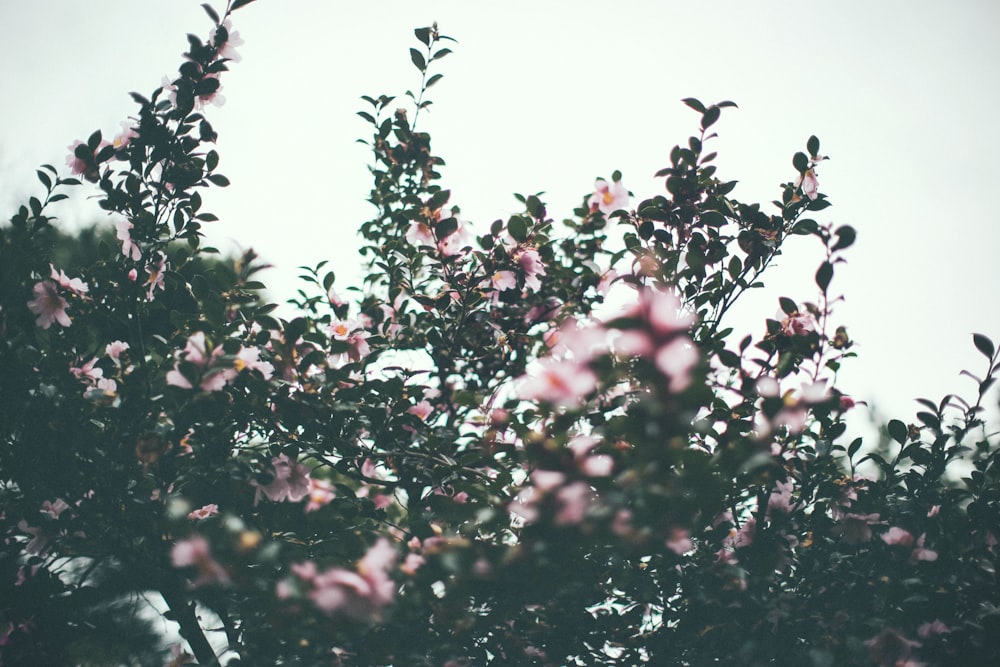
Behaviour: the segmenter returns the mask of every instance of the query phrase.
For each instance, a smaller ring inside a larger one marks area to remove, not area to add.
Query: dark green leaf
[[[908,433],[908,427],[900,420],[893,419],[888,422],[886,428],[888,433],[893,440],[900,444],[904,444],[906,441]]]
[[[527,232],[528,228],[525,220],[519,216],[512,216],[508,222],[507,229],[512,238],[519,243],[524,243],[527,239]]]
[[[856,238],[856,231],[851,226],[845,225],[836,230],[837,240],[831,249],[833,251],[844,249],[851,246],[854,242]]]
[[[977,349],[989,359],[992,359],[995,353],[995,347],[991,339],[982,334],[974,333],[972,338]]]
[[[804,174],[809,168],[809,158],[805,153],[797,152],[793,157],[793,166],[800,174]]]
[[[426,63],[423,55],[415,48],[411,48],[410,51],[411,60],[418,70],[425,71],[426,67]]]
[[[700,101],[695,98],[686,98],[681,101],[691,108],[700,113],[704,113],[706,109],[704,105]]]
[[[234,11],[253,2],[255,0],[235,0],[231,6],[231,11]]]
[[[424,88],[429,88],[439,81],[445,75],[438,73],[431,76],[427,81]]]
[[[863,443],[863,439],[859,437],[853,440],[849,446],[847,451],[849,459],[853,457],[859,450]]]
[[[220,19],[218,15],[212,7],[206,3],[201,5],[204,10],[216,25],[220,25]]]
[[[721,109],[716,106],[712,106],[704,111],[701,123],[701,127],[703,130],[707,129],[715,123],[719,118],[721,114]]]
[[[418,28],[413,31],[417,39],[426,46],[430,46],[430,39],[431,29],[426,27],[422,28]]]
[[[230,181],[224,175],[218,174],[211,174],[206,177],[210,182],[216,185],[221,187],[225,187],[229,185]]]
[[[818,156],[820,148],[820,143],[818,138],[814,135],[808,139],[807,144],[807,149],[812,157]]]
[[[782,310],[786,315],[791,315],[798,311],[797,304],[792,300],[786,297],[779,297],[779,303]]]
[[[817,284],[823,292],[826,292],[833,276],[833,267],[831,263],[824,261],[820,266],[816,273],[815,279]]]

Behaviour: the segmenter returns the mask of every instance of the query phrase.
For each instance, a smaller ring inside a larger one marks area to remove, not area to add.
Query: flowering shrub
[[[139,109],[110,143],[99,131],[72,145],[67,178],[46,164],[37,172],[45,196],[31,198],[0,231],[1,531],[0,654],[6,664],[170,664],[503,665],[769,664],[850,665],[986,664],[998,648],[997,536],[1000,531],[1000,449],[984,429],[982,402],[998,371],[998,352],[987,336],[973,336],[985,360],[972,401],[953,394],[922,404],[912,424],[890,419],[879,442],[845,441],[844,414],[856,404],[836,388],[837,370],[856,354],[846,329],[835,321],[832,279],[856,232],[813,219],[831,204],[819,184],[820,140],[810,137],[772,205],[747,204],[730,197],[736,182],[720,179],[709,147],[722,111],[735,104],[683,100],[699,118],[697,134],[671,151],[655,196],[632,196],[618,171],[586,192],[570,218],[557,225],[538,196],[518,196],[524,211],[486,226],[462,219],[439,174],[429,135],[415,129],[428,89],[442,77],[430,67],[450,52],[436,26],[418,29],[411,57],[423,83],[402,109],[391,96],[365,97],[376,215],[359,226],[367,270],[361,285],[343,288],[324,264],[308,268],[290,320],[261,299],[257,257],[249,251],[228,271],[205,263],[203,190],[226,185],[207,106],[222,103],[221,82],[241,42],[230,20],[238,0],[221,16],[206,5],[213,26],[206,42],[193,35],[178,74],[147,96],[132,94]],[[817,241],[825,257],[797,300],[778,296],[779,312],[754,331],[736,333],[726,318],[741,295],[757,287],[776,256]],[[52,263],[53,207],[72,188],[94,188],[115,240],[77,273]],[[105,637],[139,636],[135,596],[154,597],[183,640],[159,654]]]

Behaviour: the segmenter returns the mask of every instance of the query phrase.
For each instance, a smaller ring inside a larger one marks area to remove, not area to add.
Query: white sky
[[[983,332],[1000,342],[1000,278],[993,259],[1000,247],[1000,216],[990,203],[1000,177],[1000,127],[994,118],[1000,105],[1000,5],[990,1],[930,2],[917,0],[813,2],[727,0],[712,2],[421,2],[345,3],[315,0],[259,0],[235,14],[234,26],[245,40],[242,60],[223,79],[226,106],[207,112],[219,134],[220,169],[234,185],[206,192],[206,208],[222,219],[206,228],[211,242],[226,251],[251,245],[278,267],[263,278],[280,301],[294,293],[296,266],[331,259],[343,288],[357,271],[353,230],[370,215],[368,156],[356,139],[367,134],[359,95],[401,94],[420,83],[408,55],[413,29],[438,20],[442,31],[460,41],[439,65],[446,77],[430,91],[435,104],[419,125],[433,134],[433,149],[447,161],[444,183],[467,218],[480,228],[517,210],[511,192],[546,192],[551,216],[567,217],[599,177],[618,169],[639,199],[663,192],[653,173],[667,164],[668,150],[695,131],[698,116],[678,101],[685,97],[738,102],[717,123],[720,178],[741,180],[733,196],[743,201],[771,201],[779,196],[778,184],[795,178],[790,157],[815,133],[832,159],[819,169],[821,187],[836,205],[814,217],[856,227],[859,241],[835,276],[832,290],[848,295],[836,319],[847,325],[861,356],[842,372],[841,388],[904,420],[913,413],[913,397],[973,390],[961,369],[982,373],[982,358],[971,345],[971,332]],[[98,128],[110,136],[135,108],[126,92],[149,93],[179,65],[187,31],[206,37],[212,25],[196,0],[40,0],[31,3],[0,0],[0,215],[7,219],[17,204],[39,191],[33,168],[46,161],[64,170],[67,145]],[[814,242],[798,238],[736,323],[757,336],[783,296],[809,301],[816,297],[812,275],[819,258]],[[100,217],[97,206],[56,210],[68,226]]]

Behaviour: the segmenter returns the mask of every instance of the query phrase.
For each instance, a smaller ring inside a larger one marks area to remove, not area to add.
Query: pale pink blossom
[[[588,200],[588,205],[592,213],[600,210],[603,214],[608,215],[618,210],[626,208],[629,202],[629,193],[621,181],[615,181],[610,184],[604,179],[597,179],[595,183],[595,191]]]
[[[129,343],[117,340],[107,344],[105,349],[106,355],[113,359],[118,360],[125,351],[129,349]]]
[[[910,562],[914,563],[918,561],[936,561],[938,557],[938,553],[935,551],[925,547],[926,534],[921,534],[921,536],[917,539],[910,557]]]
[[[566,407],[577,407],[597,386],[597,376],[588,368],[578,363],[556,359],[552,357],[546,357],[540,360],[534,372],[523,378],[520,388],[520,397],[529,400],[540,400]]]
[[[521,269],[524,275],[526,289],[533,291],[539,290],[541,286],[541,282],[540,277],[546,275],[545,266],[537,250],[532,247],[521,248],[514,252],[513,257]]]
[[[171,551],[171,561],[174,567],[195,567],[198,573],[198,578],[190,585],[194,587],[213,584],[226,585],[231,581],[227,571],[212,557],[208,542],[201,536],[196,534],[188,539],[176,542]]]
[[[90,384],[96,383],[98,379],[103,378],[103,369],[96,367],[97,357],[90,359],[90,360],[79,367],[73,366],[69,367],[70,372],[78,379],[83,380]]]
[[[286,500],[292,502],[301,502],[310,492],[310,482],[309,469],[304,465],[290,460],[284,453],[272,459],[272,479],[268,484],[263,485],[255,481],[254,484],[257,488],[254,503],[258,503],[261,493],[274,502],[281,502]]]
[[[309,478],[308,503],[305,508],[305,512],[311,512],[319,509],[328,504],[335,498],[334,487],[328,480],[312,478]]]
[[[881,535],[881,539],[888,545],[900,545],[908,548],[912,546],[914,541],[914,536],[909,532],[899,527],[894,526]]]
[[[111,144],[116,150],[121,150],[128,146],[132,139],[138,136],[136,129],[127,121],[120,121],[121,130],[112,140]]]
[[[440,252],[443,256],[448,257],[454,256],[463,252],[470,242],[470,234],[468,229],[464,222],[459,220],[457,229],[446,237],[438,241],[437,245]]]
[[[133,241],[130,230],[134,227],[133,223],[125,219],[120,219],[115,223],[116,229],[116,238],[122,242],[122,255],[129,258],[134,261],[138,261],[142,255],[141,250],[137,244]]]
[[[212,29],[210,36],[210,42],[214,44],[218,47],[218,57],[237,62],[241,61],[241,55],[237,52],[236,47],[242,46],[244,42],[238,31],[232,30],[231,22],[228,18],[223,21],[222,26],[225,29],[227,36],[226,40],[221,44],[215,43],[219,35],[218,27]]]
[[[683,336],[674,339],[656,351],[654,361],[657,367],[669,380],[669,388],[671,392],[678,392],[683,391],[689,387],[692,381],[691,372],[697,367],[699,360],[699,354],[697,349],[689,338]]]
[[[793,479],[788,479],[783,482],[777,482],[768,500],[768,511],[772,510],[784,513],[790,513],[794,503],[792,493],[795,486]]]
[[[801,188],[802,192],[808,199],[813,200],[817,199],[819,186],[817,177],[815,172],[812,168],[808,169],[797,178],[795,185],[796,188]]]
[[[422,421],[426,421],[427,419],[433,411],[433,407],[429,401],[423,400],[409,407],[406,412],[417,417]]]
[[[218,515],[219,511],[217,504],[208,504],[192,511],[186,517],[191,520],[203,520],[213,516]]]
[[[147,298],[152,301],[154,293],[157,289],[164,290],[164,273],[167,267],[167,261],[166,256],[161,253],[157,262],[148,262],[146,266],[146,270],[148,274],[145,285],[147,286]]]
[[[202,110],[206,105],[211,104],[217,107],[221,107],[225,104],[226,98],[221,93],[223,86],[220,84],[215,90],[209,93],[202,94],[197,96],[195,107]],[[220,73],[210,73],[203,76],[203,80],[215,79],[220,80]]]
[[[799,336],[816,331],[817,327],[815,319],[811,313],[807,312],[799,314],[797,311],[789,315],[785,315],[781,321],[781,329],[782,333],[788,336]],[[780,317],[784,313],[778,313]]]
[[[555,493],[558,507],[554,521],[558,525],[565,525],[578,524],[584,519],[586,512],[592,501],[593,493],[589,485],[583,482],[578,481],[562,487]]]
[[[47,500],[43,502],[41,507],[40,512],[49,516],[54,519],[58,519],[62,512],[63,512],[70,507],[65,501],[58,497],[55,502],[52,502]]]
[[[924,623],[919,626],[917,630],[917,635],[920,637],[925,639],[935,635],[943,634],[947,634],[951,632],[951,628],[938,619],[933,621]]]
[[[30,554],[42,556],[47,552],[53,536],[41,527],[34,527],[28,524],[25,520],[21,520],[18,524],[19,530],[32,536],[25,547],[26,552]]]
[[[687,553],[691,552],[694,548],[694,544],[687,529],[676,527],[672,527],[669,532],[669,536],[666,542],[666,546],[678,556],[682,556]]]
[[[742,525],[739,529],[731,528],[729,534],[722,541],[723,546],[733,550],[750,546],[754,541],[756,534],[756,519],[750,516]]]
[[[253,346],[249,347],[242,347],[237,353],[234,363],[234,367],[237,372],[244,370],[249,370],[258,372],[263,376],[265,380],[270,379],[273,374],[274,368],[272,364],[260,359],[260,349],[256,347]]]
[[[517,285],[516,276],[513,271],[497,271],[490,276],[487,282],[488,286],[497,292],[516,289]]]
[[[418,220],[413,220],[410,224],[405,234],[405,238],[411,245],[418,246],[434,246],[436,241],[433,229],[429,224]]]
[[[85,146],[84,142],[77,140],[67,147],[69,151],[69,154],[66,159],[66,163],[70,170],[71,174],[76,175],[84,175],[90,167],[88,166],[87,162],[76,156],[76,148],[79,146]]]
[[[34,284],[33,291],[35,298],[27,303],[28,309],[36,315],[36,325],[46,330],[55,322],[64,327],[69,327],[72,322],[66,311],[69,303],[58,293],[55,283],[50,280],[44,280]]]
[[[79,278],[70,278],[61,270],[57,270],[54,266],[50,264],[50,278],[63,288],[68,290],[79,296],[81,296],[89,292],[89,286]]]
[[[834,527],[833,532],[839,535],[843,540],[849,544],[856,544],[860,542],[866,542],[871,540],[872,534],[871,526],[880,524],[880,515],[877,513],[867,514],[847,513],[842,518],[838,524]]]
[[[342,614],[358,620],[378,619],[382,609],[394,600],[396,585],[388,574],[397,559],[396,550],[388,539],[380,538],[357,564],[354,571],[343,568],[333,568],[317,574],[311,580],[313,588],[308,595],[318,608],[330,615]]]
[[[408,575],[413,576],[420,567],[425,563],[425,559],[422,555],[414,553],[409,553],[405,558],[403,563],[400,567],[401,571]]]

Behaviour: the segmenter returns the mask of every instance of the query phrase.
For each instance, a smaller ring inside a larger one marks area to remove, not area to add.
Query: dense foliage
[[[423,79],[401,108],[392,96],[365,97],[374,216],[360,226],[366,272],[362,285],[343,287],[324,264],[305,268],[294,315],[285,320],[261,295],[258,258],[250,251],[229,268],[202,245],[205,188],[226,185],[207,112],[241,41],[229,21],[238,0],[221,16],[206,5],[213,27],[206,42],[193,35],[178,74],[147,97],[132,93],[139,110],[110,142],[99,131],[72,146],[68,177],[46,164],[37,173],[45,194],[30,199],[0,231],[0,532],[0,654],[3,664],[295,664],[428,666],[706,664],[885,665],[988,664],[1000,648],[997,536],[1000,532],[1000,448],[984,430],[982,402],[998,371],[998,352],[986,336],[973,337],[985,360],[974,397],[925,400],[912,423],[891,419],[880,442],[845,441],[844,415],[855,403],[835,387],[837,371],[854,354],[847,330],[834,319],[832,280],[856,232],[812,219],[831,204],[819,187],[820,141],[810,136],[774,203],[750,205],[730,197],[736,183],[719,178],[710,146],[722,110],[736,105],[683,100],[697,114],[698,132],[669,154],[660,195],[634,200],[617,172],[597,182],[568,219],[555,221],[538,195],[518,196],[523,212],[482,226],[463,220],[442,181],[428,134],[415,129],[450,39],[433,27],[417,29],[411,59]],[[779,255],[812,241],[825,248],[823,263],[804,283],[816,297],[807,303],[781,297],[756,331],[735,332],[726,317]],[[53,206],[74,189],[94,188],[115,237],[84,263],[56,250]],[[144,599],[178,625],[182,643],[160,647]]]

